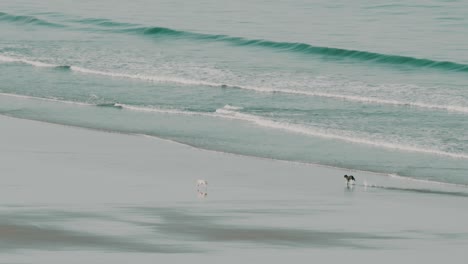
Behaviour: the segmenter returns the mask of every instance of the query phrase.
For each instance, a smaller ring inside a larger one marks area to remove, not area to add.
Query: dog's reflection
[[[197,190],[197,195],[199,198],[203,198],[207,197],[208,186],[208,182],[205,180],[197,180],[196,184]]]

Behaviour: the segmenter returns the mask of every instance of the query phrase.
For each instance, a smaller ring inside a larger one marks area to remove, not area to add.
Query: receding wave
[[[25,99],[36,100],[46,101],[58,103],[63,103],[76,105],[83,106],[93,106],[93,104],[85,103],[83,102],[69,101],[56,98],[48,98],[31,96],[27,95],[23,95],[8,93],[0,93],[0,96],[7,96]]]
[[[71,68],[71,66],[69,65],[57,65],[59,66],[55,66],[55,68],[63,70],[70,70]]]
[[[239,86],[233,85],[232,88],[235,88],[253,90],[259,92],[280,93],[291,94],[304,95],[308,96],[329,98],[350,101],[365,103],[375,104],[390,105],[423,108],[435,109],[456,112],[464,113],[468,113],[468,107],[463,106],[451,105],[440,105],[430,104],[419,102],[409,102],[394,100],[382,99],[373,97],[369,97],[353,95],[339,94],[310,91],[289,89],[273,88],[266,87],[244,86]]]
[[[31,65],[37,67],[41,67],[54,68],[62,70],[71,70],[72,66],[68,65],[59,65],[37,61],[30,60],[22,58],[18,58],[0,55],[0,62],[13,63],[21,63]]]
[[[424,194],[446,195],[460,197],[468,197],[468,193],[466,192],[458,191],[454,191],[438,190],[434,189],[412,188],[404,188],[400,187],[384,186],[365,183],[362,185],[367,188],[374,188],[387,190],[403,192],[417,193]]]
[[[203,116],[227,119],[232,119],[242,121],[250,122],[262,127],[283,130],[290,132],[309,136],[342,141],[381,148],[409,152],[421,153],[431,155],[436,155],[460,159],[468,159],[468,154],[464,153],[454,153],[428,148],[403,144],[384,142],[374,140],[365,138],[349,136],[336,132],[321,130],[297,124],[292,124],[285,122],[281,122],[258,116],[239,112],[240,108],[234,106],[228,105],[213,112],[199,112],[176,109],[167,109],[150,106],[138,106],[119,103],[107,103],[95,104],[46,98],[4,93],[0,93],[0,95],[7,96],[11,96],[28,99],[43,100],[61,103],[66,103],[84,106],[107,107],[129,110],[133,111],[150,112],[165,114],[187,115],[194,116]]]
[[[217,117],[214,113],[208,112],[199,112],[182,110],[174,109],[164,109],[151,106],[139,106],[124,104],[116,102],[96,103],[90,103],[75,101],[63,100],[65,99],[51,98],[39,97],[27,95],[23,95],[11,93],[1,93],[0,91],[0,96],[6,96],[19,98],[31,100],[35,100],[52,102],[57,103],[70,104],[80,106],[86,106],[107,108],[124,109],[133,111],[146,112],[151,112],[165,114],[193,115],[191,116],[197,115],[213,117]]]
[[[421,183],[427,185],[438,185],[446,187],[460,187],[467,188],[468,186],[468,184],[464,184],[452,183],[445,182],[434,180],[425,179],[421,179],[409,177],[401,176],[396,174],[390,173],[392,174],[386,174],[387,176],[400,180],[409,181],[407,182]]]
[[[98,103],[100,104],[96,104],[96,106],[101,107],[107,107],[111,108],[122,109],[123,107],[123,106],[117,103]]]
[[[455,105],[443,105],[429,104],[422,102],[411,102],[385,99],[353,95],[339,94],[300,90],[268,87],[253,86],[211,82],[199,80],[195,80],[177,77],[134,74],[119,73],[95,70],[75,66],[65,65],[58,65],[25,59],[20,58],[16,58],[0,55],[0,62],[12,62],[23,63],[38,67],[47,67],[78,72],[88,74],[98,75],[121,78],[136,79],[144,81],[168,83],[174,83],[184,85],[191,85],[238,89],[249,90],[256,92],[267,93],[279,93],[297,95],[302,95],[316,97],[320,97],[371,104],[376,104],[402,106],[420,108],[424,108],[440,110],[463,113],[468,113],[468,107]]]
[[[262,117],[254,115],[243,113],[226,108],[216,109],[216,113],[223,117],[241,120],[251,122],[263,127],[285,130],[287,131],[310,136],[343,141],[347,142],[360,144],[375,147],[410,152],[414,152],[432,155],[437,155],[461,159],[468,159],[468,154],[462,153],[455,153],[443,151],[440,150],[394,143],[375,141],[375,140],[344,135],[328,131],[323,131],[306,126],[275,121]]]
[[[219,116],[214,113],[210,112],[200,112],[183,110],[175,109],[168,109],[160,108],[149,106],[137,106],[117,103],[116,105],[119,106],[124,109],[133,111],[146,112],[151,112],[163,114],[170,114],[183,115],[198,116],[219,117]]]
[[[39,25],[44,26],[59,27],[63,27],[63,25],[58,24],[46,21],[32,16],[14,15],[2,12],[0,12],[0,21],[13,22],[13,23],[28,24]]]
[[[117,73],[104,71],[93,70],[81,67],[71,66],[70,69],[74,71],[88,74],[101,75],[105,76],[122,78],[135,79],[147,81],[158,82],[174,83],[186,85],[196,85],[215,86],[219,86],[222,84],[218,84],[210,82],[195,80],[188,79],[176,77],[164,76],[152,76],[136,74]]]

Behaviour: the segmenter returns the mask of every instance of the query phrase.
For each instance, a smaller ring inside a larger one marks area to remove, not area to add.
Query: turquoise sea
[[[2,0],[0,4],[0,114],[14,117],[116,132],[142,134],[172,140],[200,148],[250,156],[317,164],[460,185],[468,185],[468,17],[468,3],[464,1],[433,0],[381,1],[360,0],[350,1],[301,0],[281,1],[260,0],[220,1],[145,0],[123,1]]]

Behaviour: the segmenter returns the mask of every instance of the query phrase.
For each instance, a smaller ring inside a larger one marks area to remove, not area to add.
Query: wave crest
[[[180,30],[165,27],[149,26],[145,26],[97,18],[86,18],[88,19],[71,20],[77,23],[97,26],[107,28],[106,31],[117,33],[137,34],[156,37],[174,37],[191,39],[203,41],[225,42],[237,46],[249,46],[266,48],[279,51],[290,52],[342,59],[360,61],[371,63],[377,63],[387,65],[393,65],[408,66],[418,68],[433,69],[458,72],[468,72],[468,64],[461,63],[450,61],[442,61],[408,56],[396,55],[342,48],[315,46],[307,43],[295,42],[286,42],[258,39],[251,39],[220,34],[212,34]],[[32,16],[12,15],[4,12],[0,12],[0,21],[4,21],[28,24],[33,24],[57,27],[65,27],[65,25],[53,23]],[[81,28],[78,30],[94,30],[89,28]]]
[[[40,19],[33,16],[15,15],[10,14],[2,12],[0,12],[0,21],[13,22],[13,23],[28,24],[39,25],[44,26],[59,27],[63,27],[63,25],[58,24],[49,22],[45,20]]]
[[[23,63],[38,67],[51,67],[62,70],[69,70],[86,74],[100,75],[119,78],[136,79],[144,81],[167,83],[174,83],[182,85],[187,85],[206,86],[220,88],[227,88],[248,90],[263,93],[277,93],[308,96],[315,97],[321,97],[349,101],[371,104],[391,105],[441,110],[468,114],[468,107],[464,106],[450,105],[442,105],[430,104],[422,102],[411,102],[385,99],[373,97],[369,97],[354,95],[339,94],[301,90],[254,86],[219,83],[168,76],[154,76],[135,74],[118,73],[112,72],[94,70],[70,65],[58,65],[36,61],[20,58],[16,58],[0,55],[0,62],[15,63]]]
[[[259,39],[251,39],[219,34],[210,34],[186,31],[178,30],[162,27],[131,27],[124,30],[125,32],[138,34],[149,35],[156,37],[179,37],[205,41],[226,42],[232,45],[241,46],[250,46],[267,48],[280,51],[291,52],[328,57],[353,60],[391,65],[398,65],[409,66],[419,68],[424,68],[460,72],[468,72],[468,64],[459,63],[450,61],[443,61],[399,55],[385,54],[374,52],[340,48],[316,46],[310,44],[297,42],[282,42]],[[112,27],[118,27],[119,23],[108,23],[107,26]]]

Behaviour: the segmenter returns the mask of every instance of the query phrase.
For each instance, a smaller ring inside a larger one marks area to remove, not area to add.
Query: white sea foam
[[[390,173],[392,174],[386,174],[384,173],[380,175],[385,175],[400,181],[406,182],[404,186],[408,187],[408,183],[412,183],[411,187],[412,186],[418,187],[423,186],[432,186],[436,185],[441,187],[454,188],[462,188],[466,190],[468,186],[468,185],[464,184],[451,183],[432,180],[414,178],[406,176],[401,176],[396,174]],[[367,187],[379,187],[384,188],[384,186],[379,186],[375,184],[372,184],[367,181],[367,179],[364,179],[362,185],[362,186]]]
[[[73,101],[63,100],[56,98],[46,98],[38,97],[23,95],[14,94],[6,93],[0,93],[0,96],[6,96],[20,98],[25,99],[36,100],[53,102],[60,103],[77,105],[84,106],[95,106],[92,104],[81,102],[77,102]]]
[[[263,117],[242,113],[235,110],[241,108],[229,105],[226,105],[222,108],[217,109],[214,113],[188,111],[175,109],[163,109],[155,107],[134,106],[125,104],[116,103],[114,106],[133,111],[150,112],[166,114],[215,117],[226,119],[233,119],[243,121],[250,122],[262,127],[277,129],[310,136],[343,141],[353,143],[361,144],[375,147],[395,150],[428,154],[433,155],[437,155],[461,159],[468,159],[468,154],[464,153],[454,153],[428,148],[378,141],[369,139],[343,135],[333,132],[316,129],[302,125],[288,123],[271,120]],[[56,99],[42,98],[20,95],[0,93],[0,95],[17,97],[29,99],[34,99],[88,106],[97,106],[92,104],[78,102],[66,101]]]
[[[390,105],[416,107],[419,108],[426,108],[450,111],[464,113],[468,113],[468,107],[460,106],[452,106],[428,104],[419,102],[404,102],[396,100],[379,99],[379,98],[348,95],[318,92],[308,91],[293,89],[285,89],[268,87],[239,85],[233,84],[229,84],[187,79],[183,78],[166,76],[154,76],[116,73],[90,70],[89,69],[72,66],[71,70],[84,73],[124,78],[144,80],[145,81],[160,82],[173,83],[185,85],[207,86],[214,87],[227,87],[265,93],[279,93],[297,95],[303,95],[307,96],[328,98],[365,103]]]
[[[233,86],[242,89],[246,89],[255,91],[259,92],[278,93],[291,94],[304,95],[308,96],[329,98],[336,99],[366,103],[376,104],[391,105],[424,108],[436,109],[457,112],[464,113],[468,113],[468,107],[460,106],[453,106],[439,105],[429,104],[418,102],[404,102],[396,100],[391,100],[383,99],[372,97],[367,97],[359,96],[328,93],[309,91],[289,89],[270,88],[266,87],[244,86]]]
[[[227,104],[229,105],[225,105],[223,108],[223,109],[232,110],[239,110],[243,109],[242,107],[238,107],[234,106]]]
[[[5,62],[10,63],[12,62],[23,63],[38,67],[57,67],[58,65],[40,62],[38,61],[33,61],[21,58],[17,58],[0,55],[0,62]]]
[[[112,77],[132,79],[143,80],[145,81],[158,82],[174,83],[186,85],[198,85],[213,86],[217,86],[218,84],[203,81],[199,81],[181,78],[176,77],[162,76],[154,76],[134,74],[117,73],[102,71],[93,70],[81,67],[71,66],[70,69],[77,72],[89,74],[100,75]]]
[[[125,104],[116,103],[115,106],[121,107],[124,109],[135,111],[146,112],[151,112],[163,114],[171,114],[182,115],[199,116],[203,116],[216,117],[215,115],[211,113],[201,112],[188,111],[173,109],[163,109],[155,107],[150,106],[146,107],[140,106],[133,106]]]
[[[260,126],[277,129],[285,130],[291,132],[317,137],[328,139],[331,139],[372,146],[381,148],[397,150],[411,152],[415,152],[436,155],[445,156],[453,158],[468,159],[468,154],[462,153],[453,153],[434,149],[386,142],[376,141],[364,138],[355,137],[337,134],[336,132],[324,131],[301,125],[291,124],[284,122],[280,122],[249,114],[242,113],[225,108],[216,109],[216,113],[224,117],[252,122]]]
[[[174,83],[184,85],[209,86],[212,87],[228,87],[264,93],[279,93],[297,95],[302,95],[314,97],[319,97],[364,103],[401,106],[420,108],[433,109],[456,112],[461,113],[468,114],[468,107],[456,105],[445,105],[429,104],[421,102],[412,102],[393,100],[384,99],[373,97],[369,97],[354,95],[337,94],[303,90],[278,88],[262,86],[254,86],[212,82],[169,76],[131,74],[110,72],[106,71],[94,70],[76,66],[71,66],[70,70],[81,73],[121,78],[133,79],[145,81],[165,83]],[[24,63],[39,67],[60,67],[58,65],[46,63],[20,58],[16,58],[0,55],[0,62],[15,62]]]
[[[461,184],[442,182],[433,180],[421,179],[414,178],[402,176],[395,174],[388,174],[389,177],[394,178],[400,180],[413,182],[425,184],[430,184],[434,185],[458,187],[468,187],[466,184]]]

